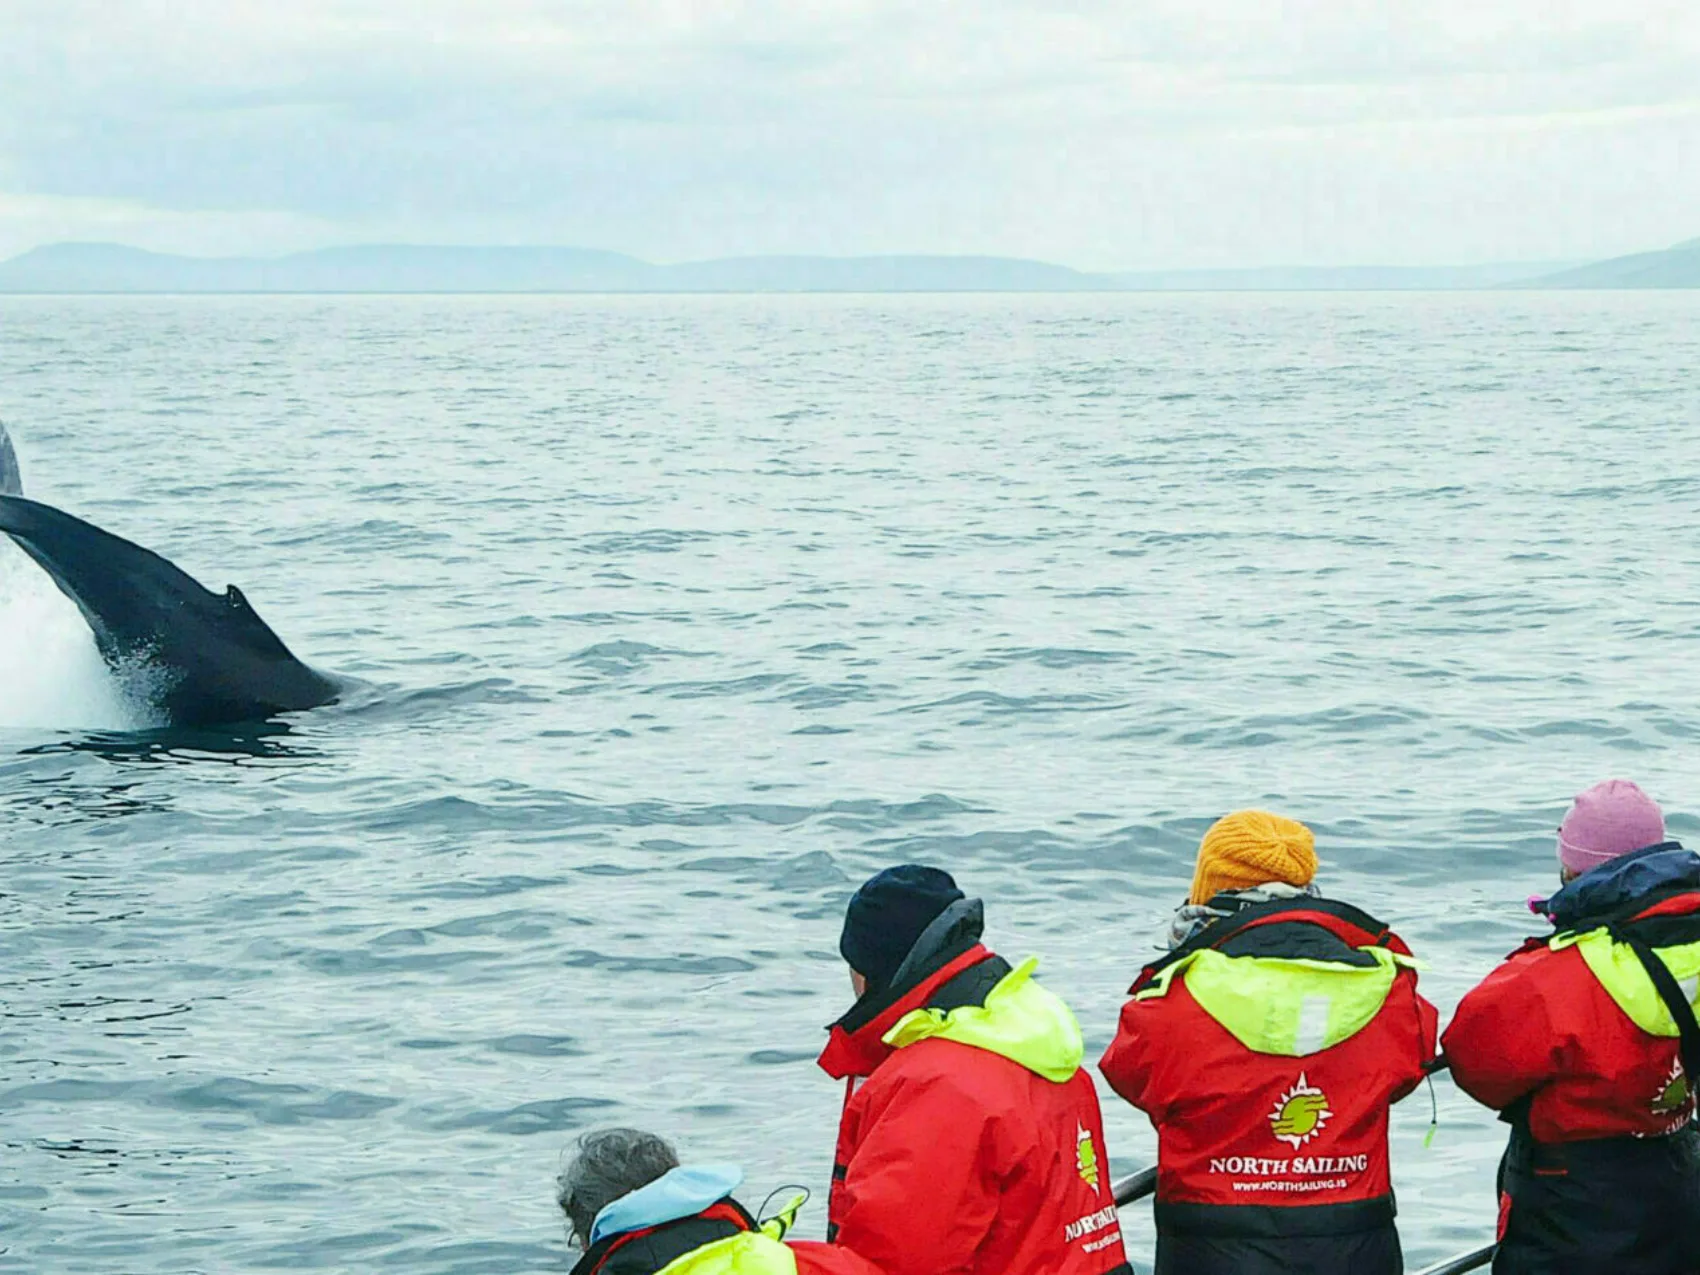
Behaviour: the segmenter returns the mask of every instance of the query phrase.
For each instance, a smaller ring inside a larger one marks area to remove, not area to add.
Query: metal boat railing
[[[1157,1168],[1151,1167],[1129,1176],[1114,1184],[1114,1199],[1117,1207],[1124,1207],[1156,1193]],[[1425,1269],[1417,1275],[1462,1275],[1488,1266],[1493,1260],[1496,1248],[1491,1245],[1476,1251],[1460,1255]]]

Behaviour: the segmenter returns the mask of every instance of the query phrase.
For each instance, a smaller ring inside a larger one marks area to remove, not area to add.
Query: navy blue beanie
[[[853,970],[865,977],[872,989],[886,988],[925,929],[952,904],[966,897],[946,871],[913,864],[886,868],[866,882],[850,899],[839,946],[840,953]]]

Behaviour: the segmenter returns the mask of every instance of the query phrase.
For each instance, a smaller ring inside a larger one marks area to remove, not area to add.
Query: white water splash
[[[136,729],[143,725],[144,714],[138,712],[99,656],[93,636],[76,607],[23,552],[0,535],[0,727]]]

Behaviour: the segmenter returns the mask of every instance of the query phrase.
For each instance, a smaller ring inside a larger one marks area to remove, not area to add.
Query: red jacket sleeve
[[[1398,1085],[1391,1096],[1391,1101],[1397,1102],[1411,1094],[1423,1083],[1436,1056],[1438,1025],[1438,1013],[1434,1006],[1417,992],[1415,973],[1407,972],[1400,976],[1405,983],[1412,1003],[1410,1022],[1412,1037],[1410,1055],[1412,1066],[1409,1076]]]
[[[1163,1118],[1165,1104],[1156,1084],[1158,1058],[1163,1051],[1152,1046],[1162,1039],[1161,1019],[1166,1005],[1163,997],[1145,1000],[1128,1000],[1121,1011],[1117,1035],[1099,1062],[1099,1070],[1114,1091],[1133,1106],[1147,1113],[1154,1122]]]
[[[1463,998],[1441,1041],[1455,1082],[1465,1092],[1488,1107],[1501,1111],[1562,1072],[1562,1042],[1555,1030],[1541,984],[1548,953],[1539,952],[1527,957],[1512,957]]]
[[[945,1275],[974,1269],[977,1251],[997,1219],[998,1179],[992,1123],[977,1099],[964,1095],[948,1073],[914,1076],[880,1094],[863,1114],[862,1133],[838,1191],[842,1202],[834,1244],[848,1249],[888,1275]]]

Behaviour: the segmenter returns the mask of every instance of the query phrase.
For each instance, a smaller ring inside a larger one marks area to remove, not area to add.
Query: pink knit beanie
[[[1558,832],[1558,857],[1563,867],[1580,875],[1616,857],[1665,841],[1664,819],[1659,805],[1639,787],[1629,780],[1613,779],[1599,783],[1577,796]]]

